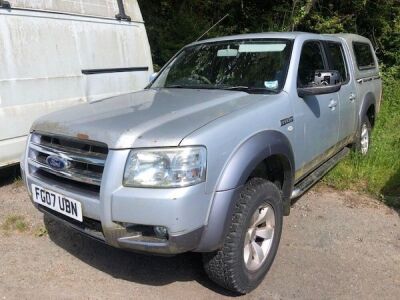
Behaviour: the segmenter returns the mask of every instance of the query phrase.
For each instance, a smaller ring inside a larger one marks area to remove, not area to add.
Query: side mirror
[[[299,97],[303,98],[307,96],[313,95],[328,94],[337,92],[341,89],[342,79],[339,71],[335,70],[316,70],[314,74],[314,80],[310,85],[305,87],[301,87],[297,89]]]
[[[341,88],[341,84],[335,84],[337,85],[325,86],[315,86],[311,87],[299,88],[297,89],[298,95],[301,98],[303,98],[307,96],[315,95],[328,94],[338,92]]]
[[[158,75],[158,72],[155,73],[151,74],[153,75],[150,75],[149,79],[149,83],[151,83],[155,80]]]

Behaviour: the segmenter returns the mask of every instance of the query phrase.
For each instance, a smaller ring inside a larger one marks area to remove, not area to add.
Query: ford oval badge
[[[65,159],[58,156],[51,155],[47,157],[46,161],[49,167],[55,170],[59,171],[66,170],[69,166],[69,162]]]

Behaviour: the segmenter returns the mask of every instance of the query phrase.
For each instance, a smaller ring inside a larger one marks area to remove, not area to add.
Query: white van
[[[0,168],[17,163],[23,151],[27,134],[33,121],[44,114],[83,102],[94,101],[108,97],[131,92],[144,88],[148,83],[149,77],[153,72],[150,48],[139,6],[136,0],[14,0],[6,1],[0,0]]]

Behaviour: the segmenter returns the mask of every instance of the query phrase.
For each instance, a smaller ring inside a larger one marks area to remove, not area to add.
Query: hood
[[[43,117],[34,123],[32,130],[74,137],[85,135],[91,140],[106,143],[110,149],[125,149],[130,148],[178,146],[185,137],[197,129],[217,119],[263,99],[269,95],[250,95],[243,92],[218,90],[168,89],[155,90],[151,89],[119,96],[92,103],[87,103],[59,111]]]

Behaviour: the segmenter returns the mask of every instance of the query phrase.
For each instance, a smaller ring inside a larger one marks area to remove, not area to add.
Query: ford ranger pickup
[[[248,293],[259,285],[272,265],[280,240],[284,216],[289,214],[291,201],[299,197],[353,149],[363,156],[368,154],[371,133],[381,102],[382,86],[377,59],[370,41],[364,37],[350,34],[322,35],[306,33],[261,33],[216,38],[193,43],[183,48],[153,77],[145,90],[80,105],[45,116],[33,123],[21,167],[24,180],[33,203],[40,211],[90,237],[118,248],[159,255],[171,255],[191,251],[202,253],[205,270],[211,279],[225,288],[240,294]]]

